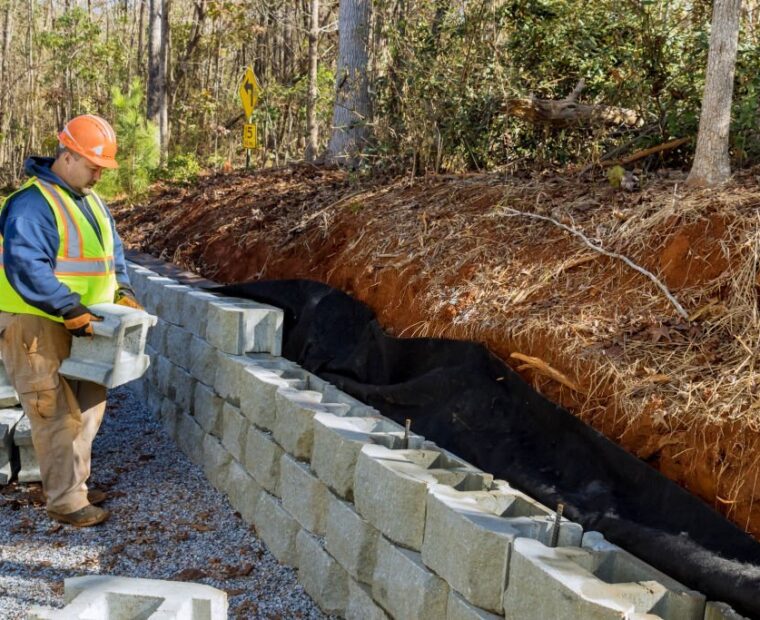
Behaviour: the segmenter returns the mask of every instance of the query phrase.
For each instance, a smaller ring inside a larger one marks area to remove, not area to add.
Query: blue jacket
[[[61,316],[80,304],[80,297],[57,279],[53,273],[59,245],[59,236],[54,215],[47,201],[36,187],[29,187],[13,196],[7,203],[0,214],[0,233],[3,239],[3,261],[8,280],[24,301],[50,315]],[[93,214],[83,195],[68,187],[51,169],[54,158],[32,157],[25,162],[25,172],[30,176],[35,176],[55,184],[67,191],[100,237],[100,233]],[[122,244],[111,217],[111,225],[113,230],[116,277],[119,286],[130,286]]]

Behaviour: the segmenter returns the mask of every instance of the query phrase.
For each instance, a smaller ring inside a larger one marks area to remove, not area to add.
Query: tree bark
[[[370,0],[342,0],[339,9],[339,44],[332,132],[327,156],[330,161],[355,165],[358,161],[369,137],[369,123],[371,112],[368,88],[367,70],[370,35],[369,29],[372,5]]]
[[[739,26],[742,0],[714,0],[708,62],[695,157],[687,183],[694,186],[710,186],[726,182],[731,175],[729,152],[729,137],[733,88],[737,53]]]
[[[318,48],[319,26],[319,0],[310,0],[310,13],[311,17],[309,35],[309,61],[307,107],[307,137],[308,141],[305,154],[306,161],[313,162],[317,156],[318,140],[317,112],[318,86]]]
[[[161,28],[159,81],[162,87],[160,93],[160,115],[159,119],[160,149],[160,165],[165,166],[168,160],[168,151],[170,132],[168,113],[169,103],[169,96],[170,54],[169,50],[170,38],[169,13],[171,0],[163,0],[163,8],[161,18]]]
[[[165,89],[165,84],[161,83],[162,74],[161,65],[162,17],[164,6],[164,0],[150,0],[149,9],[148,40],[148,71],[146,103],[147,107],[146,113],[148,120],[158,126],[160,121],[161,99],[161,94]]]

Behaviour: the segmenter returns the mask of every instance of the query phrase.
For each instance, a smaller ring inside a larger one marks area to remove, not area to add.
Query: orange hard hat
[[[106,168],[118,168],[115,156],[117,148],[115,132],[109,123],[101,117],[87,114],[75,117],[68,122],[58,136],[60,143],[67,148],[83,156],[95,165]]]

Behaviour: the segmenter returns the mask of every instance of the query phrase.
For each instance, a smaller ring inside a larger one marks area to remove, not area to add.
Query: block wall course
[[[240,406],[240,401],[241,385],[244,380],[243,376],[243,372],[246,367],[255,365],[255,362],[246,356],[230,355],[223,353],[219,353],[217,357],[217,368],[215,377],[214,388],[221,397],[235,406]]]
[[[280,464],[284,451],[274,440],[270,434],[250,426],[248,431],[244,463],[247,469],[254,477],[259,484],[270,493],[278,497],[281,495],[280,488]]]
[[[283,506],[299,523],[305,529],[320,536],[325,536],[328,503],[330,494],[326,486],[317,478],[312,473],[307,465],[299,462],[288,454],[282,454],[280,465],[280,488]]]
[[[210,302],[220,300],[219,296],[208,292],[197,289],[184,295],[181,310],[181,315],[180,324],[186,329],[198,337],[204,339],[206,338],[206,327],[208,320],[208,306]]]
[[[232,460],[232,455],[225,448],[218,439],[208,434],[204,434],[202,441],[203,465],[205,475],[217,490],[224,492],[227,486],[230,464]]]
[[[293,376],[297,373],[288,370],[289,364],[282,364],[283,368],[272,367],[268,368],[262,366],[258,365],[245,368],[240,392],[241,410],[246,417],[258,427],[269,431],[273,430],[275,421],[275,395],[278,389],[282,387],[300,390],[306,388],[307,384],[304,372],[303,377]]]
[[[371,584],[376,561],[376,551],[380,533],[358,514],[350,503],[345,502],[334,496],[331,496],[328,510],[326,540],[326,548],[331,554],[355,580],[367,584]]]
[[[279,499],[263,491],[257,501],[254,520],[257,533],[272,553],[280,562],[298,568],[298,557],[296,545],[296,537],[301,528],[297,522],[283,507]]]
[[[347,603],[345,613],[346,620],[389,620],[388,615],[375,602],[372,598],[371,591],[367,586],[358,583],[351,579],[349,579]]]
[[[189,370],[195,379],[203,383],[208,386],[213,386],[215,382],[217,365],[217,350],[202,339],[193,335],[190,341],[189,352]]]
[[[446,620],[498,620],[504,617],[501,615],[496,615],[474,606],[469,603],[456,592],[450,589],[447,608]]]
[[[185,370],[178,366],[172,366],[171,370],[170,379],[172,385],[174,389],[174,398],[176,403],[182,411],[189,413],[193,413],[195,379]]]
[[[302,529],[297,535],[296,542],[298,556],[299,580],[308,594],[315,600],[322,610],[328,613],[340,615],[344,614],[347,602],[349,577],[345,571],[329,554],[321,545],[317,539]]]
[[[189,353],[193,337],[192,333],[176,325],[169,324],[166,330],[166,342],[165,349],[168,356],[172,363],[186,370],[190,370],[191,360]]]
[[[203,447],[204,431],[188,413],[179,413],[177,417],[177,442],[179,446],[192,462],[199,466],[203,466],[205,457]]]
[[[196,420],[207,434],[209,433],[219,438],[222,438],[222,409],[225,402],[222,398],[217,395],[213,388],[209,387],[199,382],[195,384],[194,393],[194,405],[193,410]]]
[[[239,462],[233,459],[229,465],[225,491],[233,508],[240,513],[243,520],[250,524],[254,524],[256,506],[260,495],[262,491],[261,487]]]
[[[249,423],[246,418],[242,416],[239,408],[225,402],[222,409],[222,442],[225,447],[236,460],[240,461],[244,460],[246,442]]]
[[[206,338],[211,345],[228,354],[239,355],[251,352],[266,352],[278,357],[281,353],[283,310],[274,307],[243,299],[225,298],[207,304],[207,313]]]
[[[159,415],[163,428],[171,438],[177,441],[178,437],[178,421],[179,413],[177,405],[171,400],[167,398],[162,399]]]

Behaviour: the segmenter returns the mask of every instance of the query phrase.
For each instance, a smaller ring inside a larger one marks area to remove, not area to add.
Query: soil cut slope
[[[271,170],[203,177],[192,187],[159,188],[144,205],[116,205],[113,210],[126,246],[159,256],[222,283],[259,279],[312,278],[344,290],[371,306],[389,332],[401,337],[432,336],[480,341],[513,366],[540,391],[718,509],[730,519],[760,540],[760,374],[755,363],[760,336],[758,305],[760,275],[760,170],[748,170],[719,192],[686,190],[677,171],[646,181],[644,191],[624,194],[604,183],[581,182],[573,176],[541,176],[519,179],[493,175],[435,176],[422,179],[364,180],[340,170],[298,166]],[[604,256],[567,228],[618,256]],[[662,287],[618,257],[624,256],[656,278]]]

